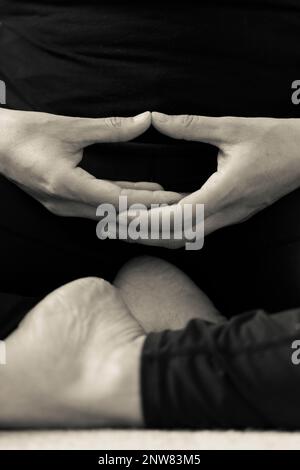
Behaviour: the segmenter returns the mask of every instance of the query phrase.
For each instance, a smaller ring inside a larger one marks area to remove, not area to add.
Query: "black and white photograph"
[[[267,458],[280,463],[280,450],[300,451],[300,0],[195,0],[175,1],[61,0],[0,0],[0,464],[41,462],[37,468],[64,462],[90,468],[104,465],[131,468],[143,465],[210,465],[214,462],[264,463],[256,451],[268,451]]]

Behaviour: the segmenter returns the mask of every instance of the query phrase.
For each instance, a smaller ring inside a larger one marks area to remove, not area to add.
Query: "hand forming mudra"
[[[153,209],[160,217],[164,214],[175,211],[185,204],[192,204],[194,208],[199,204],[204,204],[205,210],[204,228],[206,235],[228,225],[240,223],[300,186],[300,119],[251,118],[233,117],[213,117],[182,115],[171,116],[154,112],[152,116],[152,124],[160,132],[172,138],[203,142],[211,144],[219,148],[217,169],[199,190],[181,199],[177,206]],[[140,243],[175,248],[185,245],[184,233],[181,240],[166,240],[158,239],[136,240]],[[140,211],[138,219],[149,223],[151,214],[147,211]],[[128,224],[135,217],[128,213]]]
[[[151,124],[151,115],[149,111],[134,117],[127,118],[111,117],[95,119],[59,116],[45,113],[16,111],[4,109],[0,109],[0,173],[13,182],[44,205],[48,210],[57,215],[89,218],[96,219],[96,207],[102,203],[110,203],[117,207],[119,196],[124,195],[128,197],[128,204],[141,203],[149,207],[151,203],[163,203],[170,204],[178,201],[182,196],[174,192],[163,191],[161,185],[150,182],[132,182],[99,180],[78,166],[83,157],[83,149],[91,144],[113,142],[125,142],[135,138],[146,131]]]

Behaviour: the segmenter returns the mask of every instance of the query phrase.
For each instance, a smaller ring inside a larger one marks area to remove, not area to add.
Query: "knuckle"
[[[180,128],[181,128],[179,137],[188,140],[190,140],[193,133],[193,130],[199,125],[200,117],[196,115],[184,115],[181,117]]]
[[[40,190],[44,193],[49,196],[53,196],[60,195],[63,193],[63,186],[61,178],[56,174],[54,175],[48,175],[47,179],[44,181],[40,183]]]
[[[198,123],[199,119],[199,117],[195,115],[183,115],[182,118],[182,123],[185,128],[188,128]]]
[[[113,128],[120,129],[122,126],[123,119],[119,117],[108,117],[110,118],[105,118],[105,124],[106,124],[108,128]]]

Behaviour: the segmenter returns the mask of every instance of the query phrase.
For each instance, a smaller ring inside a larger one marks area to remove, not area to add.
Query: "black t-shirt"
[[[209,115],[229,115],[286,117],[299,115],[299,108],[291,102],[291,83],[299,77],[300,55],[299,43],[300,33],[300,5],[297,0],[255,1],[226,1],[146,2],[87,1],[81,2],[59,1],[0,0],[0,18],[2,22],[0,33],[0,77],[7,82],[7,103],[9,107],[61,114],[97,117],[113,115],[131,115],[148,110],[156,110],[173,114],[187,113]],[[215,153],[209,146],[175,143],[151,130],[136,141],[144,144],[142,162],[140,158],[140,146],[129,144],[114,148],[114,165],[108,151],[107,160],[103,162],[103,177],[128,179],[154,179],[177,190],[194,190],[216,166]],[[187,165],[182,174],[170,175],[169,162],[180,161],[182,153],[193,160],[193,165]],[[201,150],[202,162],[195,168],[194,155]],[[123,156],[125,149],[130,149],[125,166]]]
[[[83,2],[61,1],[0,0],[0,20],[8,27],[31,44],[33,55],[18,56],[15,79],[24,87],[24,92],[32,92],[35,87],[35,97],[40,96],[37,105],[59,112],[63,109],[69,113],[77,111],[76,102],[80,104],[86,114],[113,112],[133,113],[143,108],[161,107],[170,112],[196,112],[222,114],[238,114],[244,111],[252,115],[271,113],[290,114],[290,82],[297,78],[300,57],[298,36],[300,17],[300,6],[298,0],[254,1],[250,2],[234,1],[188,1],[179,5],[173,2],[149,2],[131,3],[87,0]],[[51,99],[50,90],[64,90],[65,101]],[[27,69],[27,75],[20,73],[22,66]],[[40,53],[37,62],[34,57],[38,49]],[[5,61],[5,56],[1,50],[1,62]],[[51,67],[51,57],[56,68]],[[25,81],[32,74],[32,81]],[[69,87],[64,86],[67,79]],[[15,51],[7,50],[10,55]]]
[[[160,109],[170,113],[196,113],[222,115],[263,115],[286,116],[296,113],[291,103],[291,82],[298,77],[300,58],[299,42],[300,20],[300,4],[297,0],[257,1],[229,1],[173,2],[144,2],[86,1],[77,3],[73,1],[54,1],[0,0],[0,16],[3,26],[14,33],[16,43],[22,39],[24,44],[1,49],[1,71],[9,74],[20,94],[27,95],[27,101],[34,107],[50,112],[87,115],[132,114],[147,109]]]

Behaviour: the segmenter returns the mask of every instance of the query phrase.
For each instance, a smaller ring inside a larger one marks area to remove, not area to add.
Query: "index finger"
[[[182,195],[175,192],[160,190],[134,189],[128,188],[123,188],[110,181],[104,180],[99,180],[81,168],[77,167],[72,171],[67,174],[64,180],[64,193],[67,198],[96,207],[102,203],[112,204],[114,207],[118,208],[121,196],[127,196],[127,206],[135,204],[142,204],[149,208],[153,204],[171,204],[182,200]]]
[[[224,143],[230,143],[234,135],[234,131],[239,123],[238,118],[232,117],[213,117],[194,115],[168,115],[156,112],[152,112],[152,124],[158,131],[172,138],[179,139],[196,141],[208,143],[213,145],[220,146]]]

